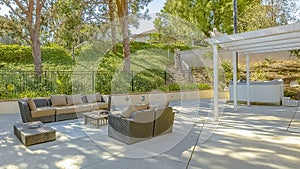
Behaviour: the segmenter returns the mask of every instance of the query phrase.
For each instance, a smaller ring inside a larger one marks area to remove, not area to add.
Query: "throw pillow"
[[[121,116],[127,118],[129,118],[133,112],[138,111],[144,110],[148,109],[149,104],[135,104],[133,105],[129,105],[129,106],[126,110],[121,113]]]
[[[152,103],[150,106],[150,108],[162,108],[169,107],[169,102],[162,103],[156,102],[158,103]]]
[[[135,110],[136,109],[132,106],[134,105],[129,105],[127,109],[121,113],[121,116],[127,118],[129,118],[131,115]]]
[[[134,110],[141,111],[139,110],[144,110],[148,109],[149,104],[135,104],[132,106],[136,109]]]
[[[37,109],[34,101],[32,98],[29,98],[27,101],[28,104],[31,111],[35,111]]]
[[[94,94],[87,94],[86,96],[88,103],[93,103],[97,102],[96,95]]]
[[[79,94],[77,95],[67,95],[66,97],[67,101],[67,105],[73,105],[82,104],[83,103],[81,97],[81,95]]]
[[[97,103],[98,102],[101,102],[102,101],[100,93],[99,92],[95,94],[96,98]]]
[[[53,106],[63,106],[67,105],[66,99],[66,95],[52,95],[51,97],[51,101]]]

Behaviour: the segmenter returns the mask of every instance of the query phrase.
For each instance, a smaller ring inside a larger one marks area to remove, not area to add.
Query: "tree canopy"
[[[209,32],[215,28],[222,33],[233,34],[233,1],[231,0],[167,0],[165,5],[162,11],[163,14],[170,14],[181,18],[193,24],[201,31],[206,35],[209,36]],[[297,0],[284,1],[280,0],[238,0],[238,26],[240,32],[254,30],[274,26],[286,24],[292,22],[296,22],[300,18],[296,18],[294,14],[298,7],[295,4]],[[156,27],[160,28],[157,21]]]

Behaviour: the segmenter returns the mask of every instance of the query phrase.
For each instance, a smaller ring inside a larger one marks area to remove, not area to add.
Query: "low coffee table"
[[[26,146],[28,146],[36,144],[45,142],[52,141],[56,140],[56,130],[50,127],[47,127],[43,126],[43,123],[39,121],[34,122],[21,123],[14,125],[14,133],[21,142]]]
[[[103,124],[107,124],[107,122],[109,111],[105,110],[99,110],[95,111],[89,112],[83,114],[84,116],[84,124],[87,124],[89,120],[92,124],[96,125],[97,128],[99,128],[101,123],[102,126]]]

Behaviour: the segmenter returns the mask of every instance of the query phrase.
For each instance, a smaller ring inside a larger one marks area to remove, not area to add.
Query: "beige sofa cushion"
[[[75,113],[75,107],[73,106],[61,106],[57,107],[54,107],[56,111],[56,114],[66,114]]]
[[[108,103],[102,102],[95,102],[97,103],[93,103],[89,104],[91,105],[93,110],[106,109],[108,108]]]
[[[31,98],[30,97],[27,101],[28,104],[31,111],[35,111],[37,108],[33,99]]]
[[[74,105],[75,111],[76,112],[88,112],[92,111],[92,106],[88,104],[83,104],[79,105]]]
[[[151,103],[149,106],[149,108],[164,108],[169,107],[169,102],[165,102],[159,103],[161,102],[157,102],[155,103]]]
[[[132,118],[134,122],[141,123],[149,123],[154,121],[155,117],[155,110],[153,109],[146,109],[148,110],[144,110],[133,112],[130,118]]]
[[[129,105],[129,106],[126,110],[121,113],[121,116],[127,118],[129,118],[133,112],[142,110],[146,110],[148,108],[149,104],[135,104],[133,105]]]
[[[139,110],[144,110],[148,109],[149,105],[150,104],[135,104],[132,106],[136,109],[134,110],[141,111]]]
[[[53,107],[40,107],[36,108],[36,110],[32,111],[31,110],[31,115],[33,118],[42,117],[46,116],[55,115],[55,108]]]
[[[101,95],[99,92],[95,94],[88,94],[86,95],[88,103],[102,102],[101,101]]]
[[[67,104],[66,99],[66,95],[52,95],[51,97],[51,101],[53,106],[66,106]]]
[[[96,95],[94,94],[87,94],[86,96],[88,103],[96,103],[97,102]]]
[[[67,95],[66,98],[67,101],[67,105],[73,105],[82,104],[83,103],[81,97],[81,95],[79,94],[77,95]]]
[[[101,94],[99,92],[95,94],[96,98],[97,103],[98,102],[101,102]]]
[[[56,114],[67,114],[81,112],[88,112],[92,110],[92,106],[87,104],[80,104],[80,105],[64,106],[54,107],[56,111]]]

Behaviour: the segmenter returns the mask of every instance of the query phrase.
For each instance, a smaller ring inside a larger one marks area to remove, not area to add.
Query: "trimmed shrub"
[[[19,62],[33,62],[32,52],[30,47],[29,46],[9,45],[0,45],[0,61],[5,62],[10,62],[14,63]],[[63,63],[68,62],[68,63],[72,62],[72,59],[69,53],[62,48],[60,47],[42,47],[41,53],[43,62],[58,63]]]
[[[22,62],[26,61],[30,61],[33,60],[32,57],[31,51],[30,47],[15,45],[0,45],[0,61],[7,62],[18,62],[22,61]]]

